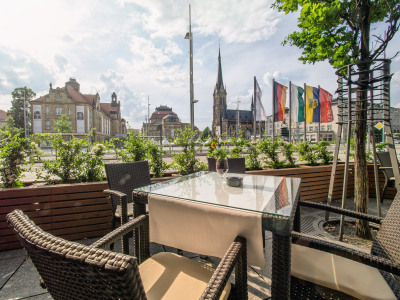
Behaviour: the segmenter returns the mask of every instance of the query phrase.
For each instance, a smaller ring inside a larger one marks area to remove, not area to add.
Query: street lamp
[[[191,30],[191,6],[189,3],[189,32],[187,32],[184,38],[189,40],[189,46],[190,66],[190,116],[191,130],[194,131],[194,105],[197,101],[198,100],[194,100],[193,81],[193,38]]]

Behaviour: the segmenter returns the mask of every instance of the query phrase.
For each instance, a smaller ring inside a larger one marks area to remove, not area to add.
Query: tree
[[[25,123],[24,122],[24,99],[25,101],[26,120],[27,132],[29,132],[31,127],[30,109],[30,105],[29,101],[33,99],[37,94],[25,86],[21,88],[15,88],[13,92],[11,93],[12,97],[11,107],[7,114],[7,115],[12,117],[14,121],[15,127],[23,129],[23,137],[25,132],[24,127]]]
[[[73,132],[72,128],[72,124],[69,117],[65,114],[62,114],[56,122],[55,120],[55,123],[54,128],[56,132],[61,133],[71,133]]]
[[[200,139],[204,141],[209,137],[210,137],[212,133],[210,129],[208,128],[210,127],[206,127],[202,132],[200,138]]]
[[[380,57],[399,28],[400,6],[400,0],[277,0],[272,6],[287,14],[300,10],[300,16],[298,20],[298,27],[301,31],[295,31],[285,38],[284,43],[296,46],[303,50],[300,60],[310,63],[327,60],[334,68],[338,69],[348,64],[358,62],[358,71],[360,75],[358,79],[359,92],[357,91],[354,120],[355,157],[354,161],[355,175],[355,209],[359,212],[368,213],[368,178],[365,147],[367,130],[365,121],[367,114],[367,91],[368,79],[371,61]],[[357,219],[356,232],[358,237],[371,238],[368,222]],[[384,37],[374,35],[371,42],[371,28],[373,24],[380,25],[387,24]]]

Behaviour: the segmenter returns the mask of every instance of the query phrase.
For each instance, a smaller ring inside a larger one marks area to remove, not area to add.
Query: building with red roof
[[[5,124],[7,117],[7,113],[3,110],[0,109],[0,125],[1,127],[4,123]]]
[[[55,133],[54,126],[59,117],[64,114],[70,118],[74,136],[84,136],[94,129],[94,137],[95,141],[103,141],[108,138],[127,133],[125,120],[121,116],[120,103],[117,99],[115,92],[111,95],[111,102],[107,103],[101,103],[99,94],[82,94],[80,91],[80,85],[75,78],[71,78],[66,82],[64,87],[53,88],[50,82],[49,93],[39,98],[30,101],[31,105],[32,127],[34,133]]]

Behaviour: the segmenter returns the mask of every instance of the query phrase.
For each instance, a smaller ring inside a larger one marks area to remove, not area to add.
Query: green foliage
[[[259,160],[260,151],[257,143],[255,142],[248,142],[246,145],[247,150],[248,154],[246,157],[246,167],[250,170],[257,170],[261,169],[261,164]]]
[[[73,132],[72,128],[72,124],[70,119],[67,114],[62,114],[56,122],[55,120],[54,128],[56,132],[61,133],[71,133]]]
[[[375,145],[376,149],[377,152],[381,152],[387,150],[388,144],[388,142],[381,142],[383,143],[379,143]]]
[[[222,146],[221,146],[214,148],[214,149],[212,153],[212,157],[216,158],[217,159],[224,159],[228,157],[228,155],[229,151],[224,147]]]
[[[83,174],[79,177],[79,181],[86,182],[93,182],[105,180],[104,167],[105,169],[103,158],[107,150],[107,146],[100,143],[94,144],[87,143],[88,148],[91,151],[83,153],[84,157],[84,161],[83,165],[81,169]]]
[[[167,167],[169,167],[167,163],[163,161],[162,156],[167,151],[163,150],[163,145],[159,145],[153,142],[153,140],[149,140],[147,144],[147,156],[149,161],[149,165],[151,172],[152,172],[154,177],[161,177],[163,176],[163,172],[169,168]]]
[[[186,126],[185,129],[181,130],[178,129],[175,139],[175,144],[182,148],[182,152],[177,154],[173,154],[173,166],[177,169],[178,173],[184,175],[193,173],[198,171],[205,167],[200,162],[195,156],[197,152],[195,140],[198,131],[191,131],[190,126]]]
[[[381,37],[375,36],[375,41],[364,43],[359,41],[370,41],[370,33],[369,29],[371,24],[387,24],[387,42],[391,40],[398,29],[397,23],[400,16],[399,0],[389,0],[385,2],[379,1],[368,1],[362,2],[347,0],[335,0],[331,1],[317,0],[276,0],[272,7],[287,14],[300,11],[298,22],[299,31],[295,31],[287,36],[283,43],[293,45],[303,50],[300,60],[304,62],[314,63],[320,61],[328,60],[331,65],[337,69],[353,62],[363,59],[362,54],[368,59],[379,57],[383,52],[387,45],[386,43],[382,43]],[[369,50],[369,44],[376,44],[381,45],[374,48],[371,54]],[[366,22],[362,21],[365,19],[369,20]]]
[[[123,142],[123,148],[115,148],[116,153],[117,157],[120,157],[123,162],[130,162],[141,161],[146,159],[146,148],[147,142],[142,134],[136,134],[132,131],[127,134],[127,135]]]
[[[230,157],[233,158],[239,158],[243,156],[243,147],[244,147],[246,142],[243,138],[243,133],[244,133],[242,128],[239,124],[239,127],[236,136],[230,138],[232,143],[233,147],[230,151]]]
[[[23,129],[19,128],[16,127],[15,124],[13,117],[11,115],[7,117],[5,124],[3,124],[0,128],[1,129],[0,136],[0,140],[1,140],[8,137],[11,133],[11,136],[13,136],[17,134],[23,135],[24,131]]]
[[[282,153],[285,158],[285,167],[291,168],[296,167],[295,160],[293,155],[296,149],[294,145],[292,143],[284,142],[283,142],[282,141],[281,146]]]
[[[204,141],[208,139],[211,135],[212,133],[209,127],[206,127],[203,131],[201,135],[200,136],[200,140]]]
[[[281,144],[281,140],[277,137],[274,141],[272,138],[264,137],[263,139],[259,141],[259,149],[261,153],[266,155],[265,162],[268,167],[276,169],[283,168],[284,166],[284,162],[280,160],[279,161],[278,152]]]
[[[19,133],[15,134],[5,131],[1,127],[0,133],[3,138],[0,142],[0,176],[3,188],[19,187],[24,185],[20,180],[25,165],[31,164],[34,162],[30,155],[35,149],[35,145],[28,140],[30,139],[21,137]]]
[[[304,142],[300,142],[297,146],[297,150],[299,155],[300,160],[305,162],[309,165],[314,166],[318,164],[318,160],[319,158],[317,145],[313,145],[306,141],[302,141]]]
[[[13,92],[11,93],[12,97],[11,106],[10,110],[7,113],[7,115],[12,117],[14,121],[14,127],[22,129],[22,136],[24,136],[24,100],[25,98],[26,114],[26,121],[28,131],[32,127],[30,126],[31,122],[30,105],[29,101],[33,99],[36,95],[32,90],[26,87],[20,88],[15,88]]]
[[[215,138],[213,138],[209,140],[203,145],[206,147],[208,147],[207,153],[207,157],[213,157],[213,153],[215,148],[218,144],[218,140]]]
[[[329,142],[325,141],[320,141],[317,145],[318,153],[318,157],[323,165],[327,165],[331,163],[333,161],[333,157],[332,152],[327,149],[327,148],[330,144]]]

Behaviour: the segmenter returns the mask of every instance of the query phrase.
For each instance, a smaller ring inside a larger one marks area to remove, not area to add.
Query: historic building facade
[[[37,99],[30,101],[31,105],[32,125],[33,133],[55,133],[54,126],[59,117],[64,114],[68,116],[72,125],[73,136],[83,137],[94,128],[94,140],[101,142],[108,138],[126,134],[127,130],[125,121],[121,116],[120,104],[115,93],[111,94],[111,103],[101,103],[99,94],[82,94],[80,91],[80,85],[75,78],[71,78],[66,82],[64,87],[53,88],[50,82],[49,93]]]
[[[248,138],[252,135],[253,131],[253,110],[247,110],[229,109],[227,108],[226,99],[227,93],[223,81],[220,50],[219,52],[218,61],[218,70],[216,84],[214,88],[213,99],[213,110],[212,133],[213,136],[218,136],[222,134],[235,135],[237,127],[240,123],[241,129],[242,127],[244,133],[244,137]]]
[[[0,126],[1,126],[6,123],[7,115],[7,113],[3,110],[0,109]]]
[[[152,114],[150,118],[148,123],[143,123],[142,130],[147,137],[163,140],[165,138],[174,138],[177,129],[183,129],[190,123],[182,123],[176,113],[172,111],[172,108],[167,106],[158,106]]]

